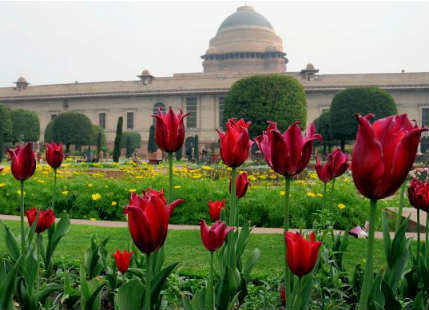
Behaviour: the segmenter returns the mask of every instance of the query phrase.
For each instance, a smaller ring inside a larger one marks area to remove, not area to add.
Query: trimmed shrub
[[[11,139],[12,143],[23,142],[27,142],[29,141],[34,142],[39,140],[40,136],[40,125],[38,116],[35,112],[19,109],[15,110],[11,110],[12,132]]]
[[[93,134],[93,128],[91,122],[88,117],[83,114],[75,112],[66,112],[58,115],[53,121],[52,129],[53,135],[53,140],[58,143],[60,142],[66,145],[66,152],[69,152],[70,145],[76,145],[78,149],[83,145],[89,145],[91,141]],[[46,133],[45,136],[46,139]]]
[[[114,162],[119,162],[120,154],[121,154],[121,150],[123,123],[123,118],[121,115],[118,119],[116,134],[114,142],[113,159]]]
[[[151,124],[149,134],[148,147],[148,151],[149,153],[153,153],[157,151],[158,149],[158,147],[155,140],[155,126]]]

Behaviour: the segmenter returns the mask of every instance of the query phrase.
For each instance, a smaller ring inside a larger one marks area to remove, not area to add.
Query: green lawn
[[[169,230],[166,246],[166,256],[167,262],[180,262],[179,272],[183,274],[202,275],[208,273],[208,265],[209,253],[201,243],[199,231],[183,231]],[[63,258],[67,261],[78,263],[82,258],[85,250],[88,248],[91,235],[95,234],[100,238],[109,237],[108,250],[113,253],[117,249],[127,249],[131,239],[127,228],[111,228],[77,225],[72,225],[71,229],[68,235],[62,240],[56,253],[56,259]],[[249,252],[256,247],[261,250],[261,256],[259,261],[253,272],[253,277],[262,277],[268,275],[282,272],[283,264],[283,247],[281,235],[259,234],[251,235],[251,241],[247,248]],[[350,237],[349,247],[345,257],[346,267],[351,274],[354,267],[357,263],[362,263],[366,255],[366,240],[358,240]],[[376,266],[380,266],[384,260],[382,240],[376,240],[375,249],[375,262]],[[3,229],[0,229],[0,257],[6,252],[3,231]],[[4,221],[4,223],[12,228],[14,232],[18,232],[19,228],[19,222],[11,221]]]

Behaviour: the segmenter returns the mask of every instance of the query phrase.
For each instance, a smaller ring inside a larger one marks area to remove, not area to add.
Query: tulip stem
[[[209,286],[210,293],[209,291],[210,297],[210,301],[211,309],[209,310],[215,310],[215,306],[213,302],[214,298],[213,299],[214,287],[214,251],[211,251],[210,254],[211,255],[210,262],[210,288]]]
[[[290,195],[291,179],[288,175],[285,178],[285,185],[284,218],[284,222],[283,224],[284,228],[284,232],[288,231],[289,227],[289,201]],[[287,261],[287,246],[286,242],[284,242],[285,248],[285,287],[286,305],[286,309],[290,309],[291,295],[291,274]]]
[[[371,198],[370,203],[370,208],[369,229],[367,255],[366,267],[362,287],[359,305],[359,310],[368,310],[368,301],[369,293],[371,286],[373,275],[373,260],[374,244],[375,226],[376,208],[377,204],[377,200]]]
[[[323,194],[324,202],[324,206],[322,207],[326,208],[327,202],[327,183],[324,182],[323,184],[324,186]]]
[[[426,218],[425,235],[425,254],[426,262],[428,257],[429,245],[428,243],[429,239],[429,214],[427,211],[426,213]]]
[[[146,281],[145,300],[145,310],[150,310],[151,308],[151,286],[152,276],[151,259],[151,254],[149,253],[146,254],[147,262],[147,277]]]
[[[236,167],[233,167],[231,173],[231,204],[229,220],[229,225],[232,226],[236,226],[236,179],[236,173],[237,175]]]
[[[168,198],[168,202],[171,203],[173,199],[173,153],[171,152],[168,153],[169,171],[169,187]]]
[[[41,236],[38,232],[36,239],[36,245],[37,263],[37,289],[41,288],[40,287],[40,272],[41,254],[41,245],[42,239],[41,241]]]
[[[25,235],[24,220],[24,183],[23,179],[20,183],[21,193],[20,191],[21,197],[20,213],[21,221],[21,241],[22,253],[24,253],[25,247],[25,238],[24,233]]]
[[[407,181],[406,179],[402,185],[401,184],[400,193],[399,208],[396,220],[395,230],[398,230],[401,222],[402,220],[403,209],[405,192],[406,187],[407,183]]]
[[[52,204],[52,208],[55,213],[56,209],[55,211],[56,198],[56,192],[57,176],[57,168],[54,168],[54,174],[53,191]]]
[[[419,260],[420,254],[420,229],[421,231],[420,222],[420,209],[417,209],[417,260]]]

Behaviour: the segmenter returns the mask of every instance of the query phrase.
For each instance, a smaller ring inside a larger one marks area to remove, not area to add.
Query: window
[[[134,129],[134,112],[127,112],[127,129]]]
[[[55,119],[57,115],[58,114],[51,114],[51,120]]]
[[[224,127],[224,97],[219,97],[219,127],[222,128]]]
[[[429,124],[429,107],[425,108],[422,108],[422,124],[420,125],[424,126],[428,126]]]
[[[161,102],[159,102],[155,104],[153,108],[153,114],[158,114],[159,112],[159,108],[161,108],[161,110],[164,114],[166,110],[165,107],[165,105]]]
[[[186,118],[187,124],[187,128],[196,128],[197,126],[197,98],[195,97],[187,97],[186,100],[186,109],[187,113],[190,113],[188,117]]]
[[[106,114],[105,112],[101,112],[100,114],[99,112],[99,126],[104,129],[106,128]]]

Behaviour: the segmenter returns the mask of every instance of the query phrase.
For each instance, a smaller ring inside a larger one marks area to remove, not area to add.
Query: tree
[[[322,143],[323,147],[323,154],[327,154],[327,149],[330,148],[332,141],[332,134],[330,128],[331,125],[330,120],[330,114],[329,109],[328,111],[324,111],[314,122],[318,133],[322,135],[323,139]]]
[[[301,84],[295,79],[286,75],[274,74],[268,75],[257,75],[242,79],[234,83],[232,87],[225,98],[224,105],[224,119],[233,118],[237,119],[241,118],[252,121],[249,131],[251,138],[259,135],[266,129],[268,120],[277,122],[279,129],[284,130],[294,121],[301,121],[300,128],[304,128],[306,124],[306,98],[304,90]]]
[[[4,142],[8,140],[11,134],[12,126],[11,120],[10,111],[8,108],[3,105],[0,105],[0,162],[2,161],[4,156],[5,150]]]
[[[153,125],[150,126],[149,136],[148,147],[148,151],[149,153],[153,153],[157,151],[158,149],[158,147],[155,140],[155,126]]]
[[[54,137],[53,124],[54,126],[54,120],[51,120],[46,127],[44,133],[44,142],[46,143],[55,142]]]
[[[93,145],[97,146],[99,137],[100,133],[101,135],[101,146],[99,147],[104,148],[106,145],[106,141],[105,136],[104,129],[97,125],[92,125],[92,133],[90,141],[90,145]]]
[[[53,133],[53,140],[58,143],[63,143],[66,147],[66,152],[69,152],[70,145],[76,145],[78,149],[83,145],[89,145],[91,141],[91,137],[93,136],[93,128],[91,122],[88,117],[83,114],[75,112],[64,112],[66,113],[59,114],[53,121],[52,129]]]
[[[114,142],[113,161],[115,162],[119,162],[119,160],[121,152],[121,142],[122,138],[123,122],[123,118],[121,115],[118,119],[117,127],[116,132],[116,136]]]
[[[11,110],[12,130],[11,140],[14,144],[21,141],[25,142],[32,141],[30,142],[38,141],[40,137],[40,125],[38,116],[35,112],[19,109],[15,110]]]
[[[198,135],[195,135],[194,140],[194,157],[196,162],[198,163],[199,161],[199,139]]]
[[[141,147],[141,136],[138,132],[134,131],[127,131],[122,134],[121,148],[126,148],[129,153],[129,158],[135,151],[135,150]]]
[[[183,153],[183,144],[182,147],[179,148],[175,153],[176,160],[179,161],[182,159]]]
[[[397,109],[393,98],[387,91],[374,87],[363,87],[361,88],[350,88],[337,93],[333,99],[330,111],[330,125],[332,136],[333,138],[341,141],[341,147],[344,151],[344,145],[347,140],[352,140],[355,138],[357,130],[357,121],[355,115],[357,113],[364,115],[368,113],[372,113],[375,115],[374,120],[397,114]]]

